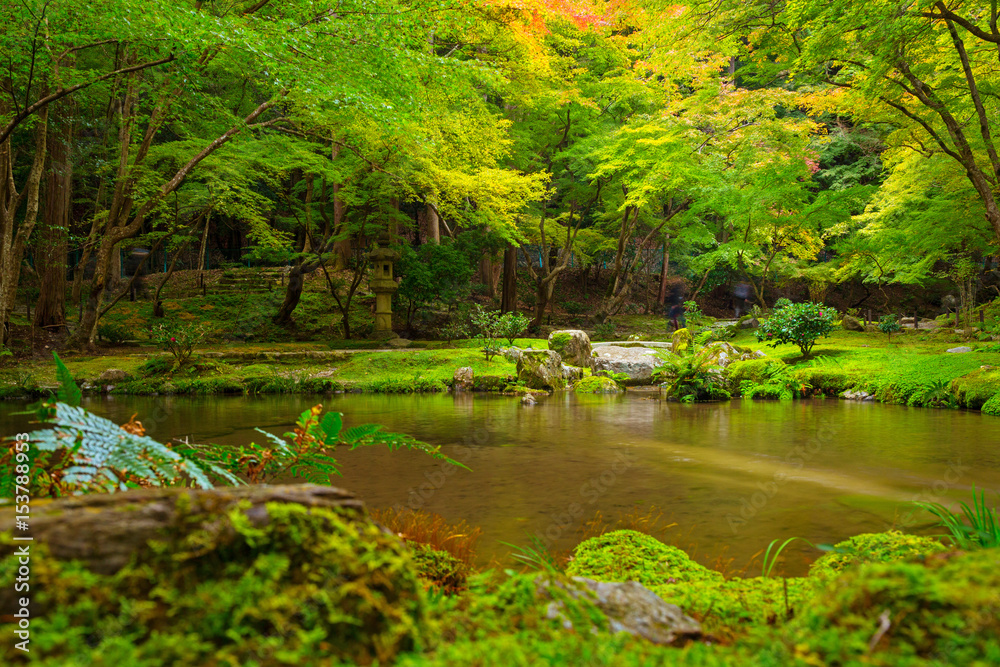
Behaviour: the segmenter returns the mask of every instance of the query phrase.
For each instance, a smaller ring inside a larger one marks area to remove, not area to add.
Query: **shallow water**
[[[914,511],[908,501],[968,499],[972,486],[1000,491],[1000,419],[974,413],[828,400],[683,405],[655,400],[655,395],[583,396],[568,393],[542,398],[536,406],[522,406],[516,398],[481,395],[337,395],[326,399],[326,408],[344,412],[347,426],[373,421],[442,447],[443,452],[469,465],[470,471],[450,467],[417,453],[371,449],[336,453],[344,475],[333,483],[352,490],[372,506],[409,506],[437,512],[452,520],[464,519],[485,529],[480,551],[484,559],[507,552],[501,541],[527,545],[528,535],[538,535],[557,550],[569,549],[580,540],[584,524],[598,512],[606,516],[654,507],[664,515],[665,537],[708,565],[731,561],[730,572],[739,573],[772,539],[799,536],[818,544],[895,526],[917,532],[932,532],[928,515]],[[236,397],[118,397],[86,398],[85,407],[123,424],[135,412],[154,438],[235,444],[261,437],[254,426],[278,433],[288,430],[296,415],[320,399],[300,396]],[[800,574],[819,552],[800,543],[789,549],[785,572]],[[13,415],[24,404],[0,402],[2,433],[10,435],[27,427],[26,417]],[[746,570],[751,575],[759,573],[759,563]]]

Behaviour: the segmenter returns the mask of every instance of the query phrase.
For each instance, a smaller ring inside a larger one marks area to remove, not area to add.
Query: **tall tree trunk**
[[[440,243],[440,223],[438,214],[436,208],[428,202],[420,210],[418,214],[418,222],[422,242],[427,242],[432,241],[436,243]]]
[[[14,152],[9,135],[0,145],[0,343],[6,347],[11,341],[9,319],[16,305],[16,293],[26,246],[37,220],[40,195],[40,186],[47,155],[48,122],[48,106],[37,113],[38,119],[35,128],[35,142],[32,166],[21,191],[17,191],[14,178]],[[25,212],[20,224],[15,230],[15,220],[21,203],[25,203]]]
[[[71,147],[73,138],[73,128],[71,123],[65,122],[60,129],[61,136],[52,136],[49,141],[51,167],[46,177],[44,225],[41,241],[35,248],[36,270],[41,277],[40,293],[35,312],[34,325],[38,328],[46,328],[53,331],[65,325],[66,273],[67,268],[68,232],[70,226],[72,191],[72,171]]]
[[[668,278],[668,274],[670,250],[670,240],[668,234],[663,246],[663,253],[662,266],[657,301],[661,306],[665,304],[667,282]]]
[[[206,258],[208,238],[210,226],[210,210],[207,215],[202,235],[199,253],[198,271],[204,271]]]
[[[503,275],[501,305],[501,313],[514,312],[517,307],[516,284],[517,248],[512,245],[508,245],[504,252]]]

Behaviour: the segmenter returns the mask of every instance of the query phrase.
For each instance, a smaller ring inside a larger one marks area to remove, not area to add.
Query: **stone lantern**
[[[376,242],[373,249],[368,255],[372,268],[372,276],[368,285],[376,296],[375,325],[374,333],[376,337],[384,337],[393,335],[391,305],[392,295],[399,288],[393,277],[393,265],[400,257],[399,252],[386,248],[380,248]]]

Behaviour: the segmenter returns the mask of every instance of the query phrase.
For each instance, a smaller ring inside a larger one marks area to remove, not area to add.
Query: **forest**
[[[643,0],[0,0],[0,652],[10,664],[107,665],[987,665],[1000,663],[1000,519],[1000,250],[1000,8],[995,0],[693,0],[676,4]]]

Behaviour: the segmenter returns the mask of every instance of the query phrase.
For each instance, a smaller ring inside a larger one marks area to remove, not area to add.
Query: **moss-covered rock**
[[[725,374],[731,386],[738,387],[742,381],[748,380],[758,384],[764,383],[767,379],[769,370],[774,366],[779,365],[785,365],[784,360],[773,358],[760,358],[732,362],[726,369]]]
[[[651,589],[666,601],[678,605],[688,614],[702,619],[707,632],[738,631],[755,626],[765,626],[792,617],[806,606],[813,598],[817,584],[815,580],[804,578],[737,578],[722,581],[702,582],[692,585],[685,583],[656,586]]]
[[[934,538],[905,534],[898,531],[889,531],[882,533],[871,533],[858,535],[835,545],[833,552],[826,554],[815,561],[810,568],[810,576],[825,577],[837,576],[849,567],[870,563],[890,562],[913,559],[945,551],[946,547]]]
[[[682,582],[705,582],[722,581],[722,575],[695,562],[682,550],[665,544],[646,534],[630,530],[619,530],[588,539],[575,548],[572,559],[567,568],[567,574],[603,581],[636,581],[647,586],[654,586]]]
[[[994,368],[981,368],[953,380],[951,384],[952,391],[963,406],[973,409],[980,409],[992,398],[1000,393],[1000,369]]]
[[[417,573],[429,586],[447,593],[454,593],[465,589],[466,580],[470,573],[470,569],[467,564],[445,551],[435,550],[430,545],[415,543],[408,543],[412,551]]]
[[[551,332],[548,338],[548,349],[559,354],[564,363],[574,366],[589,366],[592,348],[589,336],[583,330],[560,330]]]
[[[1000,416],[1000,393],[998,393],[983,404],[981,410],[983,414],[994,416]]]
[[[315,664],[342,661],[363,664],[388,661],[400,652],[424,646],[429,637],[423,593],[411,556],[399,540],[367,519],[354,503],[339,507],[319,492],[313,500],[295,487],[255,487],[249,493],[240,488],[194,492],[178,489],[158,491],[151,503],[147,494],[122,493],[102,499],[108,505],[53,503],[46,510],[54,520],[60,513],[67,530],[41,526],[32,547],[32,649],[50,665]],[[133,527],[132,556],[123,567],[102,567],[85,553],[67,559],[66,547],[86,542],[86,536],[74,541],[68,534],[86,514],[100,515],[110,524]],[[14,555],[0,563],[0,583],[5,591],[13,591]],[[8,636],[0,653],[11,662],[19,659]],[[3,535],[3,553],[12,551],[9,533]]]
[[[929,557],[922,562],[871,563],[848,571],[828,584],[815,600],[789,628],[786,639],[798,656],[808,664],[844,665],[851,664],[882,665],[994,665],[1000,663],[1000,550],[993,549],[964,554],[943,554]]]
[[[586,393],[609,394],[622,392],[622,390],[616,382],[610,378],[602,376],[589,376],[577,382],[574,386],[574,391],[580,393]]]

